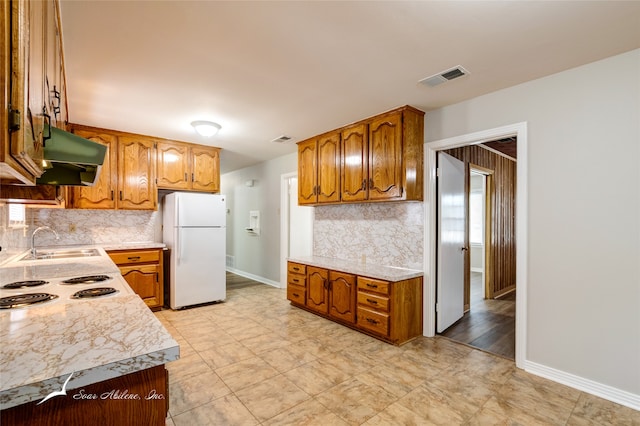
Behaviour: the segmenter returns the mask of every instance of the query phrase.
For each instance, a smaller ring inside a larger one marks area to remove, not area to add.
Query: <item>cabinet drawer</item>
[[[387,312],[388,312],[389,308],[389,298],[381,296],[371,293],[364,292],[362,291],[358,291],[357,300],[358,304]]]
[[[108,252],[109,255],[114,262],[118,265],[124,264],[147,263],[159,263],[160,259],[160,250],[137,250],[135,251],[113,252]]]
[[[288,281],[289,285],[301,286],[302,287],[306,288],[306,276],[302,275],[294,274],[289,273],[291,274],[288,274]]]
[[[357,284],[358,290],[362,290],[387,295],[389,294],[389,282],[369,278],[361,277],[359,275]]]
[[[306,275],[306,265],[290,262],[288,262],[288,271],[289,273],[300,274]]]
[[[357,325],[362,328],[372,331],[385,336],[388,336],[389,328],[389,315],[384,313],[375,312],[370,310],[359,307],[357,310]]]
[[[304,305],[306,300],[306,290],[304,287],[300,287],[296,285],[288,285],[287,290],[287,299],[295,303],[302,305]]]

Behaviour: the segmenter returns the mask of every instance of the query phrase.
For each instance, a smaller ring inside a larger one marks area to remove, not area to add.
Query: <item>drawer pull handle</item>
[[[366,286],[370,288],[378,288],[378,286],[373,284],[367,283]]]
[[[379,322],[376,320],[370,318],[366,318],[366,321],[372,324],[377,325]]]
[[[299,271],[300,269],[297,267],[296,267],[291,268],[295,271]]]
[[[135,260],[139,260],[140,258],[140,256],[130,256],[132,257],[128,257],[128,260],[134,261]]]
[[[298,282],[300,281],[297,279],[293,279],[292,281],[297,283]]]
[[[293,296],[296,297],[300,297],[300,295],[296,293],[293,293]]]
[[[376,300],[368,299],[367,297],[366,301],[372,304],[377,305],[378,302]]]

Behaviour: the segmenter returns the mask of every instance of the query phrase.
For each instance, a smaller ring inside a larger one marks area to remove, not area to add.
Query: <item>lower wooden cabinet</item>
[[[293,305],[310,311],[327,318],[376,337],[387,342],[398,345],[406,342],[422,334],[422,303],[423,279],[419,277],[393,282],[292,262],[288,262],[287,296]]]
[[[36,425],[49,426],[61,425],[78,426],[127,425],[131,424],[165,426],[169,404],[169,392],[167,371],[164,364],[104,381],[84,386],[80,388],[67,390],[67,395],[49,399],[45,404],[39,405],[39,401],[35,401],[0,411],[0,422],[4,425]],[[113,392],[118,392],[124,395],[120,400]],[[136,395],[140,398],[130,398]],[[123,399],[128,395],[129,399]],[[88,398],[93,395],[97,397]]]
[[[116,265],[119,267],[121,274],[133,290],[140,296],[150,309],[154,310],[158,310],[162,308],[164,302],[163,285],[163,262],[162,249],[138,249],[134,250],[111,250],[107,252]]]

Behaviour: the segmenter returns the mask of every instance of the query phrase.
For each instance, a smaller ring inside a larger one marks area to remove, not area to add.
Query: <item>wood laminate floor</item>
[[[574,389],[527,373],[515,367],[515,362],[437,336],[433,338],[420,337],[400,347],[390,345],[292,306],[286,299],[286,291],[236,276],[229,276],[226,302],[175,311],[169,309],[154,313],[180,345],[180,359],[166,365],[169,375],[169,415],[166,421],[167,426],[302,425],[513,425],[640,425],[640,413]]]
[[[483,285],[480,273],[471,272],[471,299],[470,310],[456,323],[444,331],[441,335],[456,341],[514,360],[515,356],[515,292],[511,293],[504,298],[495,300],[483,298]]]

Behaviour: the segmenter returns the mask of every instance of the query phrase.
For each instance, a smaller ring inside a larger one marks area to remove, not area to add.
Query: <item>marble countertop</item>
[[[292,257],[288,258],[289,261],[344,272],[366,277],[380,279],[392,282],[395,282],[423,276],[423,272],[418,270],[385,266],[368,263],[358,263],[354,261],[341,259],[317,256],[304,256],[300,257]]]
[[[119,244],[111,243],[101,245],[106,251],[117,250],[130,250],[141,249],[162,248],[166,248],[166,244],[162,243],[152,242],[129,242],[125,243],[117,243]]]
[[[74,389],[173,361],[179,358],[179,346],[138,295],[130,294],[103,299],[85,300],[81,303],[58,303],[0,311],[0,409],[5,409],[28,402],[39,400],[51,392],[60,390],[63,382],[73,374],[67,386],[68,395]],[[101,273],[119,273],[118,269],[106,254],[101,256],[60,260],[44,260],[23,262],[11,261],[0,267],[1,282],[7,282],[24,279],[41,279]]]

